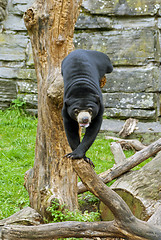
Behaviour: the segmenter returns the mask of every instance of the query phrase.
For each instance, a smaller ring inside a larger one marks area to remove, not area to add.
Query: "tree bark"
[[[155,207],[155,211],[153,215],[149,218],[148,222],[151,223],[155,225],[161,226],[161,200],[159,200],[156,205]],[[161,195],[161,191],[160,194]],[[159,197],[161,198],[161,196]]]
[[[17,226],[9,225],[4,227],[2,235],[3,236],[3,240],[32,240],[36,239],[49,240],[53,240],[53,238],[60,238],[73,237],[82,238],[87,237],[91,238],[96,236],[97,237],[110,237],[108,236],[115,237],[124,237],[125,235],[120,233],[119,229],[115,226],[113,222],[99,222],[91,223],[71,222],[61,222],[63,223],[45,224],[38,227]]]
[[[140,220],[134,217],[134,216],[129,208],[119,195],[114,192],[113,190],[106,186],[103,182],[90,166],[82,161],[82,160],[73,161],[73,165],[75,170],[82,181],[89,191],[93,192],[93,194],[99,198],[103,203],[109,207],[115,218],[115,226],[117,226],[121,233],[126,235],[126,238],[131,239],[144,239],[157,240],[161,239],[161,228],[157,227],[153,225]],[[86,167],[83,165],[86,164]]]
[[[69,150],[68,144],[64,130],[62,121],[61,110],[63,102],[63,80],[60,71],[61,63],[63,59],[69,52],[73,50],[73,41],[74,27],[79,11],[81,0],[76,1],[74,0],[49,0],[41,1],[37,0],[24,14],[24,21],[30,37],[32,45],[33,53],[38,85],[38,121],[35,156],[35,160],[33,168],[26,173],[25,180],[25,186],[29,194],[31,207],[38,211],[43,216],[47,216],[46,209],[50,205],[52,200],[56,198],[59,199],[60,203],[65,203],[70,210],[74,210],[77,206],[77,177],[72,167],[71,160],[62,158]]]

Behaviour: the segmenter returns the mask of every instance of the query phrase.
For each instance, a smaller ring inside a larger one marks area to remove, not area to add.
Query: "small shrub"
[[[13,100],[11,104],[10,109],[19,110],[17,109],[22,110],[23,109],[24,110],[26,106],[26,102],[20,99],[21,98],[16,98],[18,99]]]
[[[57,199],[52,202],[52,206],[47,209],[47,211],[51,214],[52,218],[52,222],[56,222],[71,221],[89,222],[98,221],[100,220],[100,214],[97,210],[97,212],[91,212],[85,211],[84,213],[80,213],[82,212],[78,210],[73,211],[69,211],[69,210],[65,208],[65,205],[60,205]]]

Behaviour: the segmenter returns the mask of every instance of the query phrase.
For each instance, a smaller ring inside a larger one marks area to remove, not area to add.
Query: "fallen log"
[[[126,162],[122,163],[121,165],[117,165],[112,169],[110,171],[108,170],[101,175],[103,175],[102,180],[105,183],[107,183],[120,176],[128,171],[142,162],[150,157],[154,156],[154,155],[160,151],[161,151],[161,138],[159,139],[143,149],[141,151],[137,152],[132,156],[128,158]],[[82,193],[88,190],[87,189],[81,182],[79,183],[78,184],[78,193]],[[100,177],[102,176],[100,175],[99,175]]]
[[[115,218],[114,223],[115,226],[117,226],[121,233],[124,233],[128,239],[144,239],[157,240],[161,239],[161,228],[159,228],[153,225],[149,224],[134,217],[132,213],[129,208],[119,195],[117,194],[111,189],[105,185],[99,177],[89,165],[87,167],[83,166],[85,162],[81,161],[73,161],[73,166],[78,175],[83,182],[86,186],[89,191],[90,191],[96,196],[106,205],[109,207]]]
[[[87,237],[91,238],[96,236],[99,237],[125,237],[125,235],[120,233],[117,227],[116,228],[113,222],[96,222],[92,223],[70,222],[61,222],[59,223],[46,224],[39,226],[21,226],[9,225],[4,227],[2,236],[3,236],[2,240],[32,240],[36,239],[49,240],[53,240],[53,238],[60,238],[75,237],[80,238]]]
[[[0,227],[5,226],[3,225],[14,224],[20,224],[24,223],[24,225],[41,225],[39,224],[43,223],[43,219],[41,215],[36,211],[33,209],[29,207],[27,207],[23,209],[7,218],[0,220]]]
[[[119,194],[124,200],[130,208],[135,216],[136,216],[141,219],[146,221],[154,214],[156,210],[156,206],[157,202],[161,199],[160,193],[161,183],[161,152],[159,152],[155,158],[144,166],[139,170],[137,171],[133,171],[129,172],[122,176],[118,179],[112,184],[111,188]],[[108,207],[101,203],[100,206],[101,211],[103,212],[102,217],[103,220],[113,220],[113,218],[110,211]]]

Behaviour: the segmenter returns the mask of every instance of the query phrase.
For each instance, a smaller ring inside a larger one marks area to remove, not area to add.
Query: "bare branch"
[[[58,238],[75,237],[79,238],[84,237],[91,237],[89,238],[96,237],[125,237],[125,235],[120,233],[119,229],[115,226],[114,222],[99,222],[91,223],[71,222],[62,222],[60,223],[46,224],[39,226],[22,226],[9,225],[4,227],[2,235],[4,239],[11,240],[24,240],[22,239],[29,240],[40,239],[47,240],[51,240],[54,238]]]
[[[118,177],[124,173],[128,171],[142,162],[150,157],[154,155],[160,151],[161,151],[161,138],[159,139],[145,148],[140,151],[136,153],[132,156],[128,158],[128,161],[122,165],[118,166],[116,166],[116,168],[109,173],[105,180],[106,183],[109,182],[117,177]]]

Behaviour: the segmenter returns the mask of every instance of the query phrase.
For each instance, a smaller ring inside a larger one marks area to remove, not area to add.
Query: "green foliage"
[[[111,140],[101,139],[97,138],[94,143],[88,151],[87,154],[87,156],[91,158],[91,159],[94,163],[96,167],[95,170],[98,174],[112,167],[114,163],[114,160],[113,155],[110,148],[110,145],[113,140]]]
[[[23,109],[24,111],[26,104],[26,102],[18,98],[12,101],[10,109],[18,110],[22,110]]]
[[[83,206],[85,204],[89,203],[91,205],[96,206],[98,204],[99,200],[96,196],[91,193],[91,192],[88,191],[84,193],[79,195],[78,196],[78,200],[79,206]]]
[[[91,212],[85,211],[84,213],[80,213],[82,212],[78,210],[73,211],[69,211],[69,210],[65,208],[65,205],[60,205],[58,201],[56,200],[52,202],[52,206],[47,209],[47,211],[51,214],[52,218],[52,222],[56,222],[71,221],[89,222],[98,221],[100,220],[100,214],[97,210],[97,212]]]

